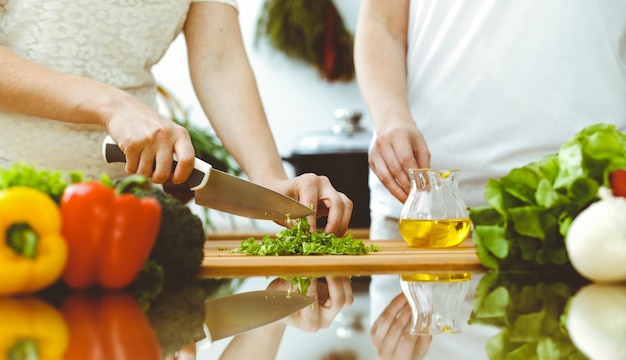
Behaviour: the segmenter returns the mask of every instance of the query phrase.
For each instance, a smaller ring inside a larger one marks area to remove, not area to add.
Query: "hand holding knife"
[[[195,158],[193,171],[187,181],[190,189],[194,191],[195,203],[199,205],[233,214],[250,218],[278,221],[284,221],[288,216],[293,219],[309,216],[315,213],[312,209],[287,196],[216,169],[199,158]],[[126,161],[125,155],[111,137],[107,136],[103,143],[103,157],[108,163]],[[177,162],[174,158],[174,167]]]

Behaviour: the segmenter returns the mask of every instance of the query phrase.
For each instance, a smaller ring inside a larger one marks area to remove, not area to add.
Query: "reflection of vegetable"
[[[470,324],[482,324],[502,328],[501,332],[490,339],[487,344],[487,356],[491,359],[585,359],[572,343],[566,330],[563,325],[565,307],[569,299],[585,281],[574,273],[544,273],[540,272],[524,273],[489,272],[481,280],[477,288],[474,307],[469,320]]]
[[[205,308],[204,303],[206,299],[230,295],[234,293],[241,280],[237,279],[199,279],[184,284],[175,289],[170,288],[161,293],[151,304],[150,308],[146,313],[161,346],[163,356],[171,355],[192,341],[204,336],[203,328]]]
[[[0,298],[0,358],[5,359],[62,359],[68,345],[68,330],[65,322],[60,312],[48,303],[38,298]]]
[[[485,196],[489,206],[471,209],[470,217],[474,225],[473,239],[476,244],[479,258],[486,267],[497,269],[520,269],[561,267],[569,264],[564,242],[564,238],[573,219],[592,202],[596,201],[598,188],[608,184],[608,175],[613,169],[626,168],[626,135],[616,131],[614,125],[596,124],[585,129],[564,143],[557,154],[548,155],[541,160],[513,170],[499,180],[491,179],[485,188]]]
[[[566,322],[567,329],[574,344],[584,353],[592,359],[616,360],[626,359],[626,309],[626,285],[589,284],[578,291],[568,304],[568,314]]]
[[[324,255],[328,254],[337,255],[364,255],[370,252],[375,252],[380,250],[376,245],[365,246],[362,240],[353,240],[351,233],[344,237],[338,237],[334,234],[327,234],[322,231],[314,232],[310,232],[310,226],[306,218],[302,218],[291,228],[282,230],[273,237],[269,235],[265,234],[259,243],[254,238],[250,238],[242,242],[239,247],[232,250],[232,252],[253,255],[276,255],[280,256],[289,255]]]
[[[115,190],[95,181],[73,184],[66,188],[61,201],[61,210],[63,221],[63,234],[68,244],[69,250],[68,262],[64,272],[63,279],[68,286],[77,289],[98,285],[106,289],[120,289],[131,283],[145,262],[157,236],[161,214],[160,204],[153,198],[140,199],[130,194],[116,194]]]
[[[74,293],[64,300],[61,309],[69,328],[70,336],[69,346],[65,356],[66,360],[81,359],[114,359],[118,360],[135,359],[158,360],[162,359],[158,342],[145,314],[133,297],[125,293],[107,293],[99,295],[84,293]]]
[[[0,191],[0,259],[0,294],[30,293],[40,290],[56,281],[61,275],[67,259],[67,246],[61,234],[61,215],[58,207],[50,197],[41,191],[32,188],[16,186]]]
[[[151,303],[150,308],[146,313],[149,321],[154,330],[164,356],[172,354],[178,351],[183,347],[193,341],[203,336],[203,328],[205,307],[204,303],[206,295],[202,287],[197,283],[193,282],[189,282],[174,290],[167,290],[157,296],[157,298]]]
[[[150,197],[156,199],[161,206],[162,212],[161,222],[158,231],[158,236],[148,258],[162,267],[166,287],[179,285],[181,283],[187,282],[195,278],[204,256],[203,250],[206,239],[202,220],[192,212],[190,208],[172,196],[153,186],[142,186],[138,184],[130,190],[135,195],[141,197]]]
[[[592,204],[578,215],[571,224],[567,237],[566,247],[572,265],[580,274],[591,280],[601,282],[613,282],[626,281],[626,198],[612,196],[610,190],[603,187],[600,191],[601,200]]]

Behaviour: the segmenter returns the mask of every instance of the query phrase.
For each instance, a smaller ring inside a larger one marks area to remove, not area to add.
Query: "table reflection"
[[[541,273],[478,272],[464,275],[438,274],[438,283],[420,274],[376,275],[364,277],[325,277],[311,280],[306,293],[316,299],[315,304],[268,325],[208,344],[203,343],[204,300],[254,290],[295,288],[295,278],[253,277],[242,279],[204,279],[164,292],[149,302],[138,293],[75,293],[54,289],[29,297],[0,298],[0,359],[242,359],[512,359],[621,359],[626,358],[626,284],[608,285],[589,283],[573,273]],[[437,307],[443,302],[450,301],[445,311],[452,311],[458,323],[432,327]],[[467,288],[440,294],[432,291],[434,285],[467,284]],[[414,327],[421,315],[430,321],[420,334]]]

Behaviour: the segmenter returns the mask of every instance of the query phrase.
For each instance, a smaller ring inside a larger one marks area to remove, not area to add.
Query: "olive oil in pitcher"
[[[456,246],[463,242],[469,235],[471,228],[471,224],[468,210],[458,191],[457,174],[459,170],[410,169],[411,189],[408,199],[404,205],[398,225],[400,233],[405,241],[412,247],[429,248],[442,248]]]
[[[404,219],[400,219],[399,224],[399,231],[403,238],[410,246],[415,247],[433,248],[450,247],[458,245],[466,239],[470,231],[471,225],[468,217],[463,219],[426,220]]]

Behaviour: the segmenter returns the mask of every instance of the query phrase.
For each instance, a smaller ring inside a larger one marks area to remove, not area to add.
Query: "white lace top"
[[[152,66],[158,62],[181,30],[191,2],[203,0],[24,0],[0,0],[0,44],[35,63],[63,72],[91,78],[117,87],[132,93],[156,109],[156,84],[151,72]],[[47,169],[78,170],[91,177],[99,177],[103,171],[114,177],[124,175],[123,164],[107,165],[102,158],[101,143],[106,134],[104,128],[99,126],[71,124],[0,112],[0,167],[6,167],[19,160]],[[237,7],[236,0],[204,0],[224,2]]]

